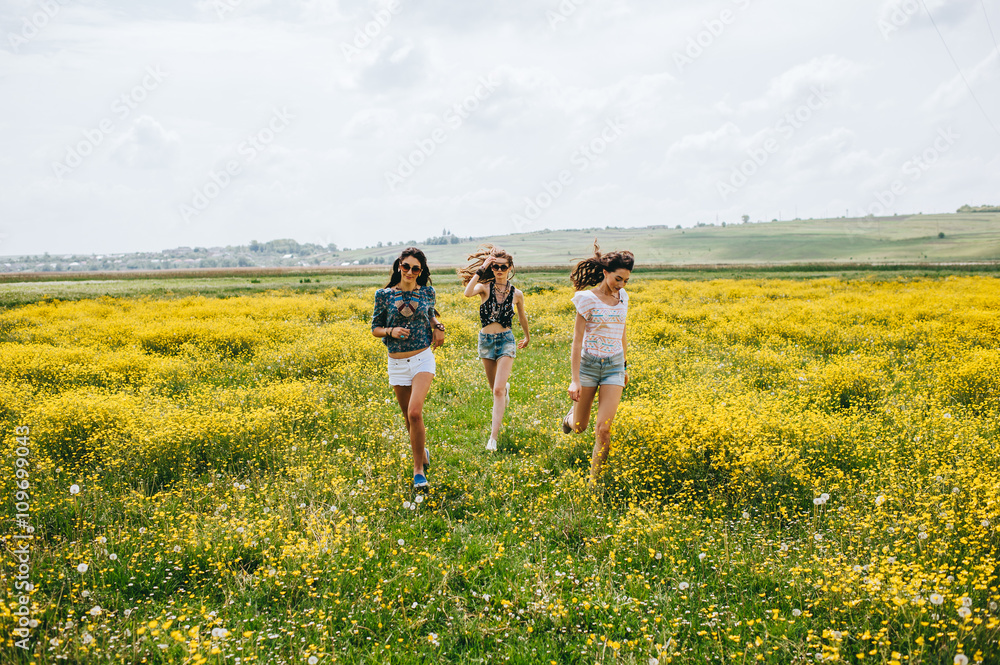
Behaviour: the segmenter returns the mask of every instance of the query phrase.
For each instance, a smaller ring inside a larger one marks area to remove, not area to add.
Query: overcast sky
[[[100,253],[247,243],[277,238],[353,247],[384,241],[422,240],[446,229],[464,237],[572,227],[668,225],[781,218],[952,211],[963,204],[1000,203],[1000,55],[993,35],[1000,35],[1000,8],[994,0],[841,0],[835,3],[794,0],[511,0],[487,3],[434,0],[149,0],[0,0],[0,253]]]

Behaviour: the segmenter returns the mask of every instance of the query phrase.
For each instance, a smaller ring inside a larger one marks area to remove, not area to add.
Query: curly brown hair
[[[468,256],[469,265],[455,270],[462,280],[463,285],[468,285],[474,275],[478,274],[483,264],[488,257],[492,255],[496,258],[502,258],[507,260],[512,269],[514,265],[513,257],[507,252],[501,248],[489,243],[478,246],[476,251]],[[491,269],[484,275],[480,275],[479,281],[482,283],[487,283],[494,280],[494,275]]]
[[[627,250],[616,251],[604,254],[601,253],[597,240],[594,240],[594,256],[581,260],[575,264],[570,278],[576,290],[582,290],[597,285],[603,281],[605,271],[612,272],[622,269],[632,270],[634,265],[634,256],[632,252]]]

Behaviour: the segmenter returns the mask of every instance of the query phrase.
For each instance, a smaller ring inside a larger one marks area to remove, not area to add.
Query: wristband
[[[439,322],[439,323],[434,324],[434,328],[442,332],[445,332],[445,328],[444,324],[443,324]]]

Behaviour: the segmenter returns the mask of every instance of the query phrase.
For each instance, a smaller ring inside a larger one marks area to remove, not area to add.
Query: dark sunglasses
[[[414,265],[403,263],[401,263],[399,267],[401,272],[411,272],[415,275],[419,274],[422,270],[421,265]]]
[[[491,266],[494,271],[498,271],[503,272],[509,269],[510,267],[509,265],[503,264],[494,264]]]

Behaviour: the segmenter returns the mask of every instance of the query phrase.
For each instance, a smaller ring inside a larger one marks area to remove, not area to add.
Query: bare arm
[[[517,309],[519,322],[522,328],[524,335],[522,340],[518,345],[519,350],[527,347],[530,341],[529,323],[526,316],[523,291],[515,290],[515,305]]]
[[[432,328],[432,347],[435,348],[439,347],[444,343],[445,337],[445,331],[436,327],[440,322],[436,316],[432,316],[430,320]]]
[[[464,292],[464,297],[472,297],[476,295],[488,295],[487,287],[479,282],[479,274],[474,274],[469,282],[466,286]]]
[[[625,361],[625,376],[624,380],[626,387],[629,381],[629,376],[627,366],[628,350],[627,327],[627,320],[623,332],[622,341],[623,357]]]
[[[464,293],[465,297],[472,297],[478,293],[484,301],[489,295],[489,288],[479,282],[479,274],[475,273],[472,277],[469,283],[466,287]],[[491,253],[484,261],[480,269],[482,271],[488,270],[494,261],[494,257]]]

